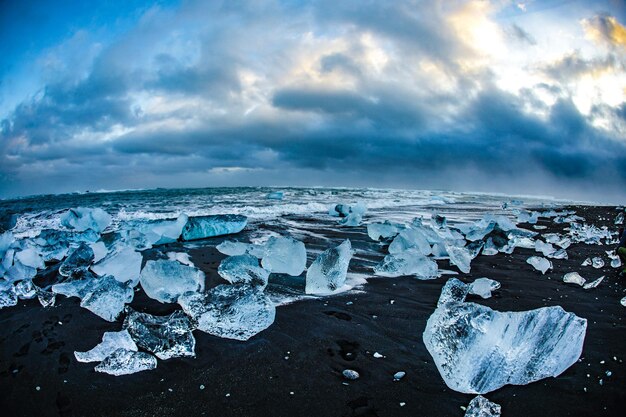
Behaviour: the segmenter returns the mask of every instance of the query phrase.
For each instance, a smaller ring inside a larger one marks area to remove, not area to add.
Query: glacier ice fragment
[[[604,267],[605,264],[602,258],[600,257],[595,257],[591,259],[593,269],[594,268],[599,269],[603,267]]]
[[[400,225],[395,224],[388,221],[383,222],[385,223],[371,223],[367,225],[367,231],[368,235],[372,240],[377,241],[385,241],[393,238],[399,233],[401,229]]]
[[[263,268],[273,273],[282,273],[294,276],[299,276],[304,270],[306,266],[306,249],[304,243],[288,237],[277,237],[271,236],[267,242],[265,248],[265,253],[261,262]]]
[[[15,290],[17,295],[19,299],[30,299],[34,298],[37,294],[37,288],[30,279],[26,279],[28,280],[23,280],[15,284]]]
[[[156,316],[145,313],[141,313],[131,310],[124,321],[123,327],[127,330],[134,341],[139,347],[152,353],[160,359],[164,360],[176,357],[195,357],[195,346],[196,342],[192,332],[193,326],[190,319],[181,311],[176,311],[168,316]]]
[[[115,351],[105,358],[100,364],[95,367],[95,371],[105,373],[116,376],[131,374],[147,370],[155,369],[157,366],[157,361],[155,357],[147,353],[134,351],[121,348]]]
[[[137,351],[138,347],[132,339],[127,330],[123,330],[118,332],[106,332],[103,334],[102,341],[89,351],[83,352],[74,351],[74,355],[77,361],[86,363],[87,362],[98,362],[102,361],[118,349],[122,348],[131,351]]]
[[[438,302],[437,307],[452,302],[463,302],[468,294],[470,289],[469,285],[464,283],[456,278],[450,278],[442,288]]]
[[[578,272],[569,272],[571,273],[566,273],[563,277],[563,282],[576,284],[580,286],[584,285],[586,281],[586,279],[581,276]]]
[[[197,268],[184,265],[177,261],[163,260],[148,260],[140,274],[140,283],[147,296],[162,303],[172,303],[176,302],[179,296],[188,291],[195,292],[204,290],[205,274]]]
[[[501,285],[499,282],[488,278],[478,278],[469,285],[469,293],[480,296],[484,299],[490,298],[492,292],[499,289]]]
[[[464,417],[501,417],[501,406],[495,403],[490,401],[484,397],[480,395],[472,399],[469,404],[466,410]]]
[[[87,269],[94,259],[94,252],[90,245],[86,243],[81,243],[62,263],[59,268],[59,274],[65,277],[69,277],[76,272]]]
[[[410,275],[422,280],[435,279],[438,275],[438,267],[435,261],[425,256],[416,248],[412,248],[399,253],[391,254],[387,255],[379,264],[374,267],[374,273],[379,276],[394,277]]]
[[[219,252],[228,256],[233,256],[242,255],[248,252],[253,245],[241,242],[231,241],[225,241],[216,246],[216,248]]]
[[[583,286],[584,289],[588,289],[595,288],[602,282],[605,277],[606,276],[601,276],[601,277],[591,282],[587,283]]]
[[[259,260],[254,256],[247,254],[242,255],[230,256],[222,260],[218,268],[218,274],[223,278],[232,284],[246,284],[259,287],[259,289],[264,289],[267,285],[270,272],[259,265]]]
[[[98,233],[100,233],[108,227],[111,223],[111,216],[105,211],[99,208],[89,208],[79,207],[70,209],[61,216],[61,224],[66,227],[78,231],[84,231],[90,229]]]
[[[350,380],[357,380],[360,376],[358,372],[354,370],[349,369],[345,369],[345,370],[341,372],[345,379]]]
[[[340,288],[344,285],[349,264],[353,254],[350,240],[348,239],[336,247],[328,249],[321,253],[315,260],[307,270],[305,292],[308,294],[328,294],[333,292]]]
[[[410,228],[402,231],[395,237],[389,246],[389,254],[396,254],[411,248],[416,248],[420,251],[422,255],[427,255],[431,254],[432,250],[430,245],[428,239],[420,229]]]
[[[466,247],[461,247],[454,245],[446,244],[445,247],[448,254],[450,258],[450,262],[458,267],[460,271],[465,273],[469,273],[471,268],[470,264],[472,259],[471,255]]]
[[[116,320],[126,304],[132,301],[134,294],[132,287],[118,281],[113,276],[105,276],[98,279],[92,284],[91,284],[87,293],[82,299],[80,306],[89,310],[104,319],[111,322]]]
[[[103,259],[99,262],[91,267],[92,271],[101,276],[110,275],[121,282],[131,282],[134,287],[139,281],[141,269],[142,255],[133,248],[129,246],[122,245],[117,247]]]
[[[614,222],[615,225],[620,225],[624,224],[624,212],[621,212],[616,215]]]
[[[37,269],[41,269],[45,268],[45,264],[43,259],[37,250],[31,247],[15,253],[14,258],[14,262],[18,260],[21,265],[28,267]]]
[[[276,192],[272,192],[267,194],[266,198],[272,200],[282,200],[284,196],[284,194],[282,191],[278,191]]]
[[[531,265],[537,270],[541,272],[543,274],[545,274],[548,269],[552,269],[552,264],[548,259],[536,256],[533,256],[528,258],[526,262]]]
[[[184,227],[182,233],[182,239],[186,241],[193,240],[202,239],[210,237],[225,235],[238,233],[245,228],[248,219],[242,215],[224,214],[226,215],[214,215],[190,217]]]

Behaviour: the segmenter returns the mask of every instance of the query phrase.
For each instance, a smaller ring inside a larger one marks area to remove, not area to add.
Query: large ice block
[[[61,264],[59,268],[59,274],[65,277],[70,277],[74,273],[88,268],[94,259],[94,252],[90,245],[86,243],[81,243]]]
[[[95,283],[91,284],[87,293],[82,299],[80,305],[85,308],[104,319],[108,321],[115,321],[126,304],[132,301],[134,294],[133,288],[125,284],[120,282],[111,276],[105,276],[100,278]]]
[[[395,237],[389,246],[389,254],[396,254],[411,248],[417,248],[422,255],[429,255],[432,251],[428,239],[420,229],[410,228],[402,231]]]
[[[100,343],[90,350],[85,352],[74,351],[74,355],[79,362],[91,362],[102,361],[118,349],[122,348],[131,351],[137,351],[138,347],[132,339],[127,330],[123,330],[118,332],[104,332],[101,343]]]
[[[410,275],[423,280],[434,279],[438,277],[438,267],[435,261],[423,255],[419,249],[415,248],[411,248],[402,252],[385,256],[382,262],[374,267],[374,273],[379,276],[394,277]]]
[[[16,252],[14,256],[14,262],[18,260],[21,265],[37,269],[41,269],[45,268],[45,264],[43,259],[40,254],[36,249],[32,247],[28,247],[23,250]]]
[[[108,227],[111,223],[111,216],[103,210],[99,208],[89,208],[79,207],[70,209],[61,216],[61,224],[66,227],[78,231],[83,231],[90,229],[98,233],[100,233]]]
[[[153,356],[144,352],[138,352],[121,348],[115,351],[104,359],[100,364],[95,367],[95,371],[105,373],[116,376],[131,374],[147,370],[155,369],[157,366],[157,359]]]
[[[133,224],[133,228],[145,235],[145,239],[149,245],[159,245],[176,242],[181,235],[182,231],[189,219],[185,213],[179,215],[177,219],[160,220],[146,221]]]
[[[333,292],[340,288],[344,285],[350,260],[353,254],[350,240],[346,240],[336,247],[328,249],[319,255],[307,270],[305,292],[308,294],[328,294]]]
[[[223,278],[232,284],[246,284],[259,287],[261,289],[266,288],[270,272],[259,266],[259,260],[254,256],[245,253],[244,255],[230,256],[222,260],[218,268],[218,274]]]
[[[451,297],[449,302],[441,302],[428,320],[423,336],[424,342],[446,384],[458,392],[483,394],[497,389],[507,384],[524,385],[550,376],[556,377],[577,361],[581,354],[587,325],[586,320],[565,311],[559,306],[539,308],[535,310],[518,312],[499,312],[478,304],[460,301],[458,297]]]
[[[218,236],[238,233],[245,228],[248,219],[242,215],[224,214],[226,215],[214,215],[190,217],[184,227],[182,233],[182,239],[186,241]]]
[[[462,247],[454,245],[446,244],[445,247],[450,259],[450,262],[458,267],[460,271],[465,273],[469,273],[471,268],[470,264],[472,259],[472,257],[469,251],[466,247]]]
[[[220,285],[204,293],[186,293],[177,300],[185,312],[197,321],[199,330],[219,337],[240,340],[246,340],[270,326],[274,322],[275,314],[275,306],[263,292],[253,287],[240,285]]]
[[[188,291],[195,292],[204,290],[205,278],[205,273],[196,268],[184,265],[177,261],[163,260],[148,260],[140,274],[140,283],[147,296],[162,303],[172,303],[176,302],[179,296]]]
[[[306,249],[304,243],[288,237],[277,237],[271,236],[267,242],[265,248],[265,253],[261,262],[262,266],[271,273],[282,273],[294,276],[299,276],[304,270],[306,266]]]
[[[133,287],[138,283],[141,271],[142,255],[131,247],[122,245],[115,248],[103,259],[99,262],[91,267],[92,271],[101,276],[106,275],[110,275],[121,282],[126,282],[130,281]]]
[[[141,313],[131,310],[125,319],[123,327],[129,332],[132,338],[139,347],[152,353],[160,359],[164,360],[176,357],[195,357],[195,339],[192,333],[193,326],[189,318],[182,311],[178,310],[168,316],[155,316],[145,313]]]

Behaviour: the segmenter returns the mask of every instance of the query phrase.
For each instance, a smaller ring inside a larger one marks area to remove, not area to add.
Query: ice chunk
[[[601,276],[601,277],[597,279],[592,282],[587,283],[582,287],[585,289],[589,289],[597,287],[603,280],[605,277],[606,276]]]
[[[616,225],[620,225],[624,224],[624,212],[619,212],[615,218],[614,224]]]
[[[40,289],[36,291],[36,292],[38,300],[43,307],[50,307],[54,306],[56,299],[56,294],[50,291],[45,291]]]
[[[587,258],[582,262],[581,266],[590,266],[592,263],[591,258],[587,257],[589,258]]]
[[[155,369],[157,366],[157,361],[155,357],[145,352],[138,352],[121,348],[120,348],[104,359],[100,364],[95,367],[95,371],[105,373],[116,376],[131,374],[147,370]]]
[[[16,292],[15,288],[13,284],[5,281],[0,280],[0,309],[6,307],[10,307],[16,305],[18,302],[18,296]]]
[[[488,278],[479,278],[473,281],[469,286],[469,293],[480,296],[484,299],[490,298],[493,291],[498,290],[501,286],[499,282]]]
[[[602,258],[600,257],[595,257],[591,259],[591,261],[592,267],[598,269],[603,268],[605,264]]]
[[[385,256],[382,262],[374,267],[374,273],[379,276],[394,277],[411,275],[423,280],[434,279],[438,277],[438,267],[435,261],[425,256],[416,248],[413,248],[402,252]]]
[[[120,282],[111,276],[105,276],[98,279],[92,284],[91,284],[87,293],[83,298],[80,305],[85,308],[104,319],[108,321],[115,321],[126,304],[132,301],[134,294],[132,287]]]
[[[269,193],[266,197],[267,199],[276,200],[282,200],[284,196],[284,195],[282,191],[276,191],[278,192],[273,192]]]
[[[434,227],[441,229],[447,227],[447,220],[445,216],[440,215],[436,213],[432,213],[431,218],[432,223]]]
[[[240,242],[232,241],[225,241],[216,246],[216,249],[221,253],[230,256],[244,255],[253,245]]]
[[[244,216],[240,215],[225,214],[227,215],[215,215],[191,217],[188,220],[182,231],[182,239],[186,241],[218,236],[238,233],[245,228],[248,219]]]
[[[142,255],[129,246],[122,245],[115,248],[109,255],[99,262],[91,267],[92,271],[101,276],[106,275],[110,275],[121,282],[126,282],[131,281],[133,287],[138,283],[141,271]]]
[[[253,287],[245,286],[220,285],[204,293],[186,293],[177,300],[185,312],[197,321],[199,330],[219,337],[240,340],[246,340],[268,327],[274,322],[275,314],[275,306],[263,292]]]
[[[402,379],[406,374],[406,372],[402,371],[397,371],[393,376],[394,381],[398,381]]]
[[[14,236],[11,232],[7,231],[8,232],[1,233],[0,236],[0,260],[2,260],[9,249],[15,240]]]
[[[70,280],[52,285],[51,290],[56,294],[60,294],[69,297],[75,297],[82,298],[89,293],[94,285],[98,283],[98,277],[89,271],[85,271],[85,273],[81,274],[81,278]]]
[[[37,294],[37,288],[30,279],[29,279],[18,282],[15,286],[15,291],[19,299],[30,299],[34,298]]]
[[[108,250],[105,244],[101,241],[97,241],[99,242],[90,243],[90,246],[94,254],[94,258],[92,262],[97,262],[106,257]]]
[[[189,254],[182,252],[167,252],[166,254],[168,258],[168,260],[172,261],[176,261],[184,265],[190,266],[191,267],[195,267],[189,256]]]
[[[486,256],[491,256],[495,255],[499,253],[499,250],[494,243],[491,237],[488,237],[484,245],[482,250],[482,254]]]
[[[444,304],[452,302],[463,302],[468,294],[470,290],[470,286],[464,283],[456,278],[450,278],[443,287],[437,305],[438,307]]]
[[[571,273],[566,273],[563,277],[563,282],[576,284],[580,286],[584,285],[586,281],[586,279],[581,276],[578,272],[569,272]]]
[[[59,274],[65,277],[69,277],[75,272],[87,269],[94,259],[94,252],[90,245],[82,242],[67,258],[59,267]]]
[[[135,229],[144,234],[148,246],[159,245],[176,242],[181,235],[183,229],[188,222],[189,218],[185,213],[179,215],[177,219],[173,220],[173,219],[143,222],[137,223],[133,225]]]
[[[468,273],[470,272],[470,265],[472,258],[467,248],[463,247],[459,247],[455,245],[446,244],[445,247],[448,254],[450,258],[450,262],[458,267],[461,272]]]
[[[619,268],[621,265],[621,261],[618,255],[610,254],[608,255],[611,260],[610,265],[613,268]]]
[[[12,282],[16,282],[22,280],[26,280],[31,279],[36,276],[37,270],[31,267],[22,265],[19,261],[16,260],[13,265],[6,271],[4,277],[6,281]]]
[[[524,385],[551,376],[557,376],[577,361],[581,353],[587,325],[586,320],[565,311],[559,306],[519,312],[499,312],[475,303],[461,302],[457,298],[449,302],[440,304],[428,320],[423,336],[424,342],[446,384],[458,392],[483,394],[497,389],[507,384]]]
[[[77,361],[85,363],[88,362],[98,362],[102,361],[118,349],[123,349],[131,351],[137,351],[138,347],[132,339],[127,330],[123,330],[118,332],[105,332],[100,343],[90,350],[85,352],[81,352],[75,351],[74,354]]]
[[[261,289],[266,288],[270,272],[259,266],[259,260],[255,257],[248,254],[232,256],[223,259],[218,268],[218,274],[223,278],[232,284],[245,284],[257,286]]]
[[[349,207],[348,211],[349,212],[345,213],[345,206],[342,205],[340,215],[343,214],[346,216],[338,222],[345,226],[349,226],[353,227],[361,225],[362,218],[366,211],[366,206],[362,203],[357,203],[354,205]]]
[[[354,370],[349,369],[345,369],[345,370],[341,372],[345,379],[350,380],[357,380],[360,376],[358,372]]]
[[[501,406],[495,403],[490,401],[484,397],[480,395],[471,400],[469,404],[465,413],[464,417],[501,417]]]
[[[432,251],[431,247],[427,238],[421,230],[413,228],[409,229],[406,229],[400,232],[393,240],[389,246],[389,254],[397,254],[411,248],[417,248],[422,255],[429,255]]]
[[[39,253],[35,248],[30,247],[15,253],[14,258],[14,262],[19,261],[21,265],[37,269],[41,269],[45,268],[45,264],[43,259]]]
[[[388,221],[383,222],[385,223],[372,223],[367,225],[367,231],[368,235],[372,240],[377,241],[385,241],[393,238],[399,233],[401,229],[400,225],[395,224]]]
[[[339,217],[345,217],[349,215],[350,211],[350,206],[345,204],[334,204],[336,205],[332,205],[329,209],[329,215]]]
[[[195,292],[204,290],[205,274],[196,268],[184,265],[176,261],[164,260],[148,260],[140,274],[140,283],[147,296],[162,303],[171,303],[176,302],[179,296],[188,291]]]
[[[541,252],[544,256],[549,257],[557,250],[550,243],[546,243],[542,241],[536,239],[535,244],[535,249],[537,252]]]
[[[124,327],[130,334],[132,338],[140,348],[144,349],[154,354],[160,359],[164,360],[176,357],[195,357],[195,339],[192,333],[193,326],[189,318],[183,312],[179,310],[168,316],[154,316],[149,314],[132,311],[128,314],[124,322]]]
[[[620,304],[625,307],[626,307],[626,296],[624,297],[620,300]]]
[[[336,247],[328,249],[319,255],[307,270],[305,292],[308,294],[328,294],[333,292],[340,288],[344,285],[349,264],[353,254],[350,240],[346,239],[345,241]]]
[[[61,224],[66,227],[78,231],[84,231],[90,229],[98,233],[100,233],[108,227],[111,223],[111,216],[103,210],[99,208],[87,208],[79,207],[70,209],[61,216]]]
[[[528,258],[526,262],[531,265],[537,270],[541,272],[543,274],[545,274],[548,269],[552,269],[552,264],[548,259],[536,256],[533,256]]]
[[[265,249],[265,254],[262,259],[261,263],[264,268],[272,273],[282,273],[294,276],[299,276],[304,270],[306,266],[306,249],[304,243],[288,237],[277,237],[271,236],[267,242]]]

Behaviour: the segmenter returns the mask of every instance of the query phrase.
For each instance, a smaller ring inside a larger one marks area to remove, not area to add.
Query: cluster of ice
[[[346,240],[336,247],[328,249],[319,255],[307,270],[305,292],[308,294],[328,294],[334,292],[342,287],[345,282],[349,264],[354,252],[353,252],[350,240]]]
[[[610,232],[606,226],[599,228],[593,225],[576,223],[572,223],[569,228],[569,235],[573,243],[574,242],[580,242],[588,244],[601,245],[604,238],[605,243],[613,242]]]
[[[306,249],[304,243],[289,237],[276,237],[272,236],[265,245],[264,252],[261,262],[262,267],[271,273],[281,273],[293,276],[298,276],[303,272],[306,267]]]
[[[214,215],[190,217],[183,228],[182,233],[182,239],[186,241],[201,239],[218,236],[238,233],[244,229],[247,224],[247,218],[242,215],[225,214],[221,215]]]
[[[479,395],[472,399],[467,408],[464,417],[501,417],[501,406],[495,403],[490,401],[484,397]]]
[[[563,249],[556,249],[551,243],[547,243],[540,240],[535,240],[535,250],[542,253],[546,257],[556,259],[567,259],[568,257],[567,252]]]
[[[205,280],[205,273],[192,266],[184,265],[177,261],[165,260],[148,260],[140,274],[140,283],[147,296],[163,303],[172,303],[176,302],[179,296],[186,292],[195,292],[204,290]]]
[[[141,233],[147,247],[175,242],[180,238],[183,229],[189,220],[189,217],[185,214],[180,214],[177,219],[145,221],[133,223],[133,229],[137,232]]]
[[[90,229],[98,233],[100,233],[108,227],[111,223],[111,216],[105,211],[99,208],[89,208],[79,207],[70,209],[61,216],[61,224],[69,229],[72,229],[78,231],[84,231]]]
[[[424,342],[446,384],[458,392],[483,394],[497,389],[507,384],[524,385],[551,376],[557,376],[577,361],[581,353],[587,325],[586,320],[565,311],[558,306],[519,312],[500,312],[481,305],[464,301],[470,287],[456,279],[450,279],[443,289],[438,306],[429,319],[423,334]]]
[[[141,348],[150,352],[160,359],[165,360],[177,357],[195,357],[195,339],[192,332],[194,327],[190,319],[181,311],[176,311],[168,316],[156,316],[145,313],[140,313],[129,309],[129,313],[126,317],[124,321],[123,327],[130,335],[135,343]]]

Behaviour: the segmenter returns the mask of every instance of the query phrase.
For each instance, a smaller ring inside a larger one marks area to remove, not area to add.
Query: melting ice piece
[[[87,208],[79,207],[70,209],[61,216],[61,224],[66,227],[78,231],[84,231],[90,229],[98,233],[100,233],[111,224],[111,216],[103,210],[99,208]]]
[[[304,270],[306,266],[306,249],[304,243],[288,237],[277,237],[271,236],[267,242],[265,248],[265,254],[262,259],[261,263],[264,268],[272,273],[284,273],[293,276],[299,276]]]
[[[90,243],[90,246],[94,254],[94,257],[93,262],[97,262],[106,257],[108,250],[105,244],[101,241],[96,241],[98,242]]]
[[[472,259],[471,255],[466,247],[461,247],[454,245],[446,244],[445,247],[448,253],[450,258],[450,262],[458,267],[461,272],[468,273],[470,272],[470,264]]]
[[[438,277],[438,267],[435,261],[425,256],[416,247],[402,252],[385,256],[382,262],[374,267],[374,273],[379,276],[394,277],[411,275],[423,280],[434,279]]]
[[[526,262],[531,265],[537,270],[545,274],[548,269],[552,269],[552,264],[548,259],[536,256],[533,256],[528,258]]]
[[[94,252],[90,245],[82,242],[62,263],[59,268],[59,274],[65,277],[69,277],[75,272],[87,269],[94,259]]]
[[[345,369],[345,370],[341,372],[345,379],[350,380],[357,380],[360,376],[358,372],[354,370],[350,369]]]
[[[367,209],[363,203],[358,202],[354,205],[350,206],[347,213],[345,213],[345,205],[342,205],[340,213],[346,215],[343,219],[338,222],[345,226],[349,226],[353,227],[361,225],[363,215],[364,215]]]
[[[90,286],[88,291],[81,301],[80,306],[85,308],[104,319],[111,322],[116,320],[126,304],[132,301],[134,294],[132,287],[118,281],[113,276],[105,276],[98,279]]]
[[[490,298],[492,292],[500,288],[501,284],[497,281],[487,278],[479,278],[473,281],[469,286],[469,293],[480,296],[484,299]]]
[[[275,200],[282,200],[284,196],[284,195],[282,191],[278,191],[276,192],[272,192],[268,194],[267,194],[266,198],[268,199]]]
[[[19,299],[30,299],[34,298],[37,294],[37,288],[30,279],[26,279],[28,280],[23,280],[19,282],[15,285],[15,290],[17,295]]]
[[[133,287],[137,284],[139,280],[141,269],[142,257],[141,253],[137,252],[130,246],[118,246],[105,258],[91,267],[92,271],[101,276],[106,275],[110,275],[121,282],[131,281]]]
[[[537,252],[541,252],[544,256],[549,257],[556,251],[552,244],[543,242],[544,241],[536,240],[535,243],[535,249]]]
[[[157,359],[153,356],[144,352],[138,352],[121,348],[120,348],[104,359],[100,364],[95,367],[95,371],[105,373],[116,376],[131,374],[147,370],[155,369],[157,366]]]
[[[620,304],[625,307],[626,307],[626,297],[624,297],[620,300]]]
[[[565,274],[563,277],[563,282],[576,284],[580,286],[581,286],[585,285],[586,279],[581,276],[578,272],[572,272]]]
[[[14,258],[14,262],[18,260],[21,265],[37,269],[41,269],[45,268],[45,264],[43,259],[37,250],[31,247],[15,253]]]
[[[495,403],[490,401],[484,397],[480,395],[471,400],[469,404],[465,413],[464,417],[501,417],[501,406]]]
[[[605,277],[606,276],[601,276],[601,277],[593,281],[588,283],[583,286],[584,289],[589,289],[597,287],[603,280]]]
[[[432,213],[431,218],[432,223],[434,227],[439,228],[446,228],[447,226],[447,220],[445,216],[440,215],[436,213]]]
[[[140,274],[140,283],[147,296],[162,303],[172,303],[176,302],[179,296],[188,291],[195,292],[204,290],[205,274],[196,268],[184,265],[177,261],[163,260],[148,260]]]
[[[131,351],[137,351],[138,347],[132,339],[127,330],[123,330],[118,332],[105,332],[100,343],[90,350],[85,352],[74,351],[74,354],[78,362],[90,362],[103,361],[108,356],[120,348]]]
[[[0,260],[2,260],[4,256],[11,246],[15,240],[14,235],[9,231],[5,232],[0,234]]]
[[[456,278],[450,278],[443,287],[437,305],[438,307],[447,303],[454,302],[463,302],[470,290],[470,286],[464,283]]]
[[[539,308],[535,310],[518,312],[499,312],[478,304],[458,301],[459,297],[453,297],[450,302],[440,303],[428,320],[423,336],[424,342],[446,384],[458,392],[483,394],[497,389],[507,384],[524,385],[551,376],[557,376],[577,361],[581,353],[586,330],[587,321],[563,310],[560,306]]]
[[[344,242],[336,247],[328,249],[319,255],[307,270],[305,292],[308,294],[328,294],[333,292],[340,288],[344,285],[349,264],[353,254],[350,240],[346,239]]]
[[[232,284],[246,284],[256,286],[263,290],[267,285],[270,272],[259,265],[259,260],[254,256],[245,253],[244,255],[230,256],[222,260],[218,268],[218,274],[223,278]]]
[[[593,259],[592,257],[591,263],[593,267],[594,268],[599,269],[603,267],[604,267],[605,264],[602,258],[600,257],[594,257]]]
[[[611,260],[610,265],[613,268],[619,268],[621,265],[621,261],[618,255],[610,254],[608,255]]]
[[[334,204],[329,207],[329,212],[328,210],[329,215],[337,217],[345,217],[349,215],[350,211],[350,206],[346,204]]]
[[[230,256],[244,255],[253,245],[241,242],[231,241],[225,241],[216,246],[216,249],[221,253]]]
[[[87,295],[98,282],[99,278],[89,271],[85,271],[82,275],[82,279],[78,279],[70,280],[52,285],[51,290],[56,294],[60,294],[69,297],[77,297],[82,299],[86,295]]]
[[[615,219],[614,224],[619,225],[624,224],[624,212],[619,212],[621,213],[618,213]]]
[[[390,239],[394,237],[399,233],[401,229],[400,225],[395,224],[388,221],[383,222],[385,223],[372,223],[367,225],[367,231],[368,235],[372,240],[377,241],[383,240],[384,241]]]
[[[124,320],[124,327],[138,346],[154,354],[160,359],[164,360],[176,357],[195,357],[195,339],[192,333],[193,326],[189,318],[183,312],[179,310],[168,316],[155,316],[145,313],[140,313],[135,311],[131,311]]]
[[[177,300],[185,312],[197,321],[199,330],[219,337],[240,340],[246,340],[268,327],[274,322],[275,314],[275,306],[263,292],[252,287],[246,286],[220,285],[204,293],[186,293]]]
[[[582,262],[581,266],[590,266],[592,263],[591,258],[587,258]]]
[[[400,232],[393,240],[389,246],[389,254],[397,254],[411,248],[417,248],[422,255],[427,255],[431,254],[432,250],[428,239],[420,229],[410,228],[412,229],[406,229]]]
[[[12,283],[0,280],[0,309],[6,307],[10,307],[16,305],[18,302],[18,297],[14,286]]]
[[[190,217],[184,227],[182,233],[182,239],[186,241],[218,236],[238,233],[245,228],[248,219],[242,215],[237,215],[227,214],[225,215],[214,215]]]
[[[4,279],[10,282],[18,282],[16,281],[31,279],[37,275],[37,269],[27,266],[22,265],[17,259],[14,263],[5,273]]]
[[[172,219],[140,222],[133,224],[133,228],[145,235],[148,246],[159,245],[176,242],[181,235],[183,228],[187,223],[189,218],[185,213],[179,215],[177,219]]]

